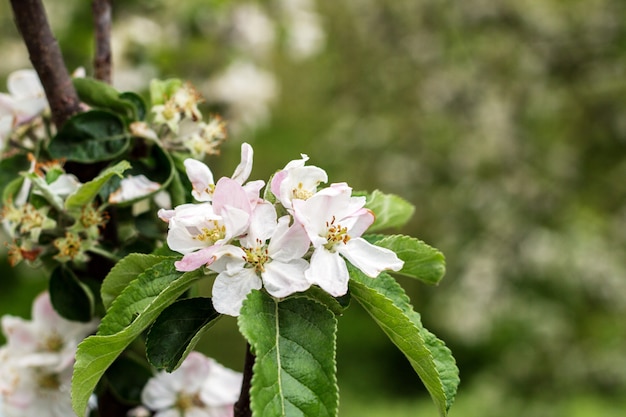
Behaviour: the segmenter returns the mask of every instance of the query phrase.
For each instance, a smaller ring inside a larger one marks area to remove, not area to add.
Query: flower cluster
[[[98,321],[83,323],[66,320],[59,316],[53,308],[47,293],[43,293],[34,300],[31,321],[8,315],[2,317],[2,330],[8,343],[0,348],[0,414],[4,417],[66,417],[73,414],[69,392],[75,353],[78,345],[88,334],[95,330]]]
[[[190,417],[233,417],[233,405],[238,399],[242,383],[242,374],[229,369],[198,352],[192,351],[183,362],[179,368],[172,373],[160,372],[150,379],[143,389],[141,397],[142,405],[130,411],[128,415],[135,417],[151,416],[154,411],[154,417],[167,417],[171,416]]]
[[[365,207],[365,197],[352,197],[352,188],[345,183],[335,183],[320,189],[320,184],[327,182],[327,173],[319,167],[306,165],[307,155],[292,161],[275,174],[261,198],[260,191],[266,184],[262,181],[247,181],[252,168],[253,148],[244,142],[241,149],[241,161],[231,177],[222,177],[215,183],[211,170],[201,162],[191,159],[185,161],[186,172],[193,188],[192,194],[197,202],[158,211],[159,217],[168,223],[167,243],[171,249],[185,255],[175,265],[179,271],[189,271],[204,267],[218,274],[211,292],[214,306],[219,313],[238,316],[244,299],[251,290],[264,288],[272,297],[283,298],[316,285],[336,298],[347,293],[349,277],[346,260],[368,276],[375,277],[385,270],[399,271],[404,264],[393,251],[371,244],[361,237],[374,220],[374,213]]]

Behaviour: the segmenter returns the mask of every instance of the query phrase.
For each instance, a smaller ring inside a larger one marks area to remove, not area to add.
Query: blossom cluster
[[[84,323],[66,320],[58,315],[52,306],[48,293],[43,293],[34,300],[32,308],[32,319],[28,320],[8,315],[2,317],[2,331],[8,343],[0,348],[0,415],[4,417],[67,417],[73,414],[69,392],[75,354],[78,344],[97,327],[97,319]]]
[[[245,142],[241,148],[241,161],[231,177],[222,177],[216,183],[209,167],[193,158],[184,161],[187,175],[192,185],[192,195],[196,202],[159,210],[158,216],[168,223],[167,243],[171,249],[184,255],[175,265],[179,271],[190,271],[205,267],[217,274],[212,291],[212,298],[215,309],[222,314],[238,316],[243,302],[250,291],[263,288],[273,297],[283,298],[316,285],[334,297],[347,294],[349,277],[346,260],[370,277],[375,277],[385,270],[399,271],[404,264],[393,251],[373,245],[361,237],[375,219],[373,212],[365,207],[366,197],[352,195],[352,188],[345,183],[334,183],[321,189],[320,184],[328,182],[327,172],[316,166],[306,165],[307,155],[290,162],[273,176],[262,198],[261,191],[266,184],[262,180],[248,181],[252,168],[253,148]]]
[[[177,370],[171,373],[163,371],[158,373],[147,382],[142,391],[141,398],[142,405],[131,410],[127,415],[134,417],[146,417],[152,415],[156,417],[184,416],[207,417],[233,417],[233,405],[238,399],[241,388],[243,376],[196,351],[192,351]]]

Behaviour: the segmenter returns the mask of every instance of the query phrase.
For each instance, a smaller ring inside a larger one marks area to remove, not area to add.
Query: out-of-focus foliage
[[[303,153],[324,164],[333,178],[344,178],[358,189],[383,189],[405,197],[418,207],[408,232],[441,249],[447,259],[447,275],[438,289],[406,281],[413,303],[423,312],[425,324],[448,342],[458,360],[464,387],[496,381],[488,386],[502,398],[556,398],[581,394],[615,396],[626,391],[626,249],[626,22],[626,2],[619,0],[557,0],[444,2],[432,0],[271,1],[135,0],[115,3],[114,42],[115,83],[122,89],[147,88],[151,77],[177,76],[190,79],[205,95],[209,107],[232,120],[232,150],[244,139],[255,145],[256,176],[267,177],[267,171]],[[359,390],[407,392],[406,385],[395,364],[407,365],[371,326],[363,326],[357,309],[353,319],[339,329],[341,374],[352,375]],[[70,68],[91,64],[91,26],[89,2],[45,1]],[[0,3],[0,77],[28,64],[27,55],[11,24],[7,3]],[[228,150],[214,165],[218,171],[239,156]],[[368,352],[359,351],[363,345],[379,346]],[[526,403],[510,400],[510,407]]]

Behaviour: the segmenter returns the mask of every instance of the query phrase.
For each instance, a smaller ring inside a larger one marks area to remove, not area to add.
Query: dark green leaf
[[[103,109],[107,109],[126,117],[134,116],[136,110],[134,103],[120,96],[118,91],[107,83],[92,78],[85,77],[81,78],[74,78],[73,81],[74,86],[81,100],[92,107],[97,107]]]
[[[159,315],[164,309],[170,305],[195,282],[204,276],[200,270],[184,273],[175,270],[172,261],[168,259],[151,267],[130,283],[115,300],[104,317],[96,335],[86,338],[78,347],[72,382],[72,407],[78,415],[83,415],[91,394],[104,373],[126,347],[142,333]]]
[[[253,371],[251,393],[251,407],[254,417],[297,417],[301,416],[332,417],[337,415],[338,403],[338,390],[336,378],[335,352],[336,346],[336,320],[334,314],[323,305],[306,297],[289,298],[279,302],[265,293],[254,290],[245,300],[238,320],[239,328],[250,344],[256,356]]]
[[[211,299],[198,297],[180,300],[172,304],[161,313],[150,329],[146,342],[146,349],[148,358],[151,364],[158,369],[164,369],[169,372],[175,370],[194,347],[201,335],[213,325],[220,316],[213,307]]]
[[[146,118],[146,107],[143,99],[137,94],[133,92],[124,92],[119,95],[119,98],[132,104],[134,110],[135,120],[142,121]]]
[[[446,267],[444,255],[440,251],[413,237],[401,235],[381,236],[377,235],[377,237],[372,239],[367,238],[371,243],[394,251],[400,259],[404,261],[404,267],[397,273],[407,276],[418,279],[428,284],[438,284],[444,276]]]
[[[152,371],[144,358],[143,363],[137,358],[127,354],[119,357],[113,362],[104,375],[109,384],[108,385],[117,397],[125,403],[134,404],[141,404],[141,393],[146,383],[153,375]]]
[[[49,287],[50,299],[55,310],[64,318],[74,321],[89,322],[92,318],[94,307],[94,299],[89,287],[82,283],[71,270],[63,266],[59,266],[52,271],[50,278]]]
[[[407,358],[429,392],[438,409],[441,416],[446,416],[449,409],[455,398],[459,382],[458,371],[455,361],[450,351],[443,343],[422,326],[419,314],[414,311],[404,291],[392,277],[384,273],[375,278],[369,278],[353,267],[349,265],[350,277],[350,288],[353,298],[357,300],[393,342]]]
[[[113,159],[126,150],[130,142],[130,138],[120,117],[107,111],[96,110],[77,114],[65,123],[49,145],[49,152],[53,158],[63,159],[84,163],[88,163]]]

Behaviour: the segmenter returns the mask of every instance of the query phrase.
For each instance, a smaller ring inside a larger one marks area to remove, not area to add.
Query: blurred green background
[[[401,195],[418,207],[412,222],[399,232],[416,236],[443,251],[447,259],[447,276],[435,289],[409,280],[401,280],[426,325],[450,346],[459,364],[462,382],[451,417],[566,417],[623,416],[626,400],[626,2],[620,0],[475,0],[464,2],[433,0],[354,0],[333,2],[318,0],[227,1],[223,0],[129,0],[114,2],[114,83],[119,89],[145,91],[151,77],[182,77],[194,83],[207,99],[207,110],[221,112],[229,121],[232,135],[221,156],[210,161],[216,173],[229,176],[238,160],[240,142],[249,141],[255,149],[254,178],[265,178],[302,152],[328,171],[331,182],[346,181],[356,189],[377,189]],[[342,416],[436,416],[436,411],[406,361],[356,304],[340,321],[338,363]],[[90,74],[93,44],[89,1],[44,1],[70,69],[84,66]],[[12,271],[4,264],[0,273],[0,312],[27,316],[31,299],[47,283],[28,267]],[[224,318],[203,342],[203,349],[227,365],[241,370],[244,346],[232,319]],[[0,2],[0,83],[10,71],[29,66],[27,54],[12,23],[8,2]]]

